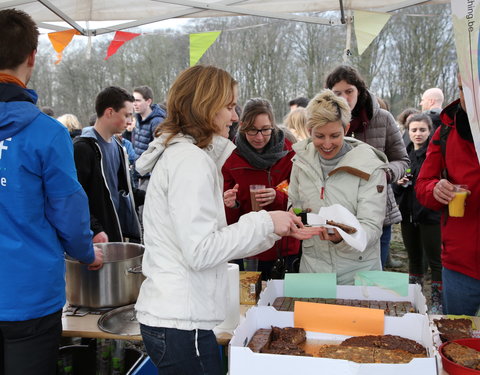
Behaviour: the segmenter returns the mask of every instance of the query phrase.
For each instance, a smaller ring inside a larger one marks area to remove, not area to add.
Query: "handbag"
[[[278,240],[276,244],[277,259],[275,260],[271,269],[270,274],[271,279],[284,279],[286,273],[298,273],[299,269],[301,253],[301,242],[300,245],[300,250],[297,258],[296,258],[288,265],[287,258],[288,255],[283,256],[281,247],[279,244],[283,240]]]

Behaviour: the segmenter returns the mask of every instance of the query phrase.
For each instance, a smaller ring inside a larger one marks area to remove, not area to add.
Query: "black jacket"
[[[121,242],[127,237],[137,240],[141,239],[139,222],[134,205],[131,211],[135,216],[132,220],[138,228],[134,228],[137,234],[132,234],[132,231],[127,228],[121,228],[119,216],[123,213],[117,213],[114,206],[106,181],[102,172],[102,157],[99,145],[94,137],[83,135],[74,139],[74,155],[78,179],[88,196],[91,222],[90,226],[95,235],[103,231],[109,236],[109,242]],[[146,193],[140,190],[131,188],[130,177],[125,159],[125,152],[122,146],[115,140],[119,150],[120,156],[121,166],[118,171],[118,190],[128,195],[133,196],[135,205],[138,206],[143,204]]]
[[[430,139],[419,149],[415,151],[414,144],[410,143],[407,147],[407,152],[409,156],[411,172],[413,176],[411,186],[405,187],[393,183],[392,185],[403,220],[413,223],[428,224],[440,224],[440,212],[431,210],[423,206],[418,202],[414,188],[416,181],[422,165],[425,160],[427,149]]]

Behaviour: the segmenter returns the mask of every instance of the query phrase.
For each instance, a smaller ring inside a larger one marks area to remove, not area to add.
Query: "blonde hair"
[[[307,112],[306,108],[299,107],[288,113],[284,120],[284,124],[295,136],[299,141],[308,138],[309,134],[307,128]]]
[[[343,127],[346,128],[351,119],[351,112],[348,103],[344,98],[336,96],[331,90],[325,89],[315,96],[309,103],[307,107],[307,129],[313,129],[319,126],[323,126],[329,123],[340,121]]]
[[[234,95],[234,89],[237,83],[228,72],[213,66],[196,65],[181,72],[170,88],[167,99],[167,119],[155,130],[155,135],[168,134],[165,144],[168,144],[171,139],[180,133],[192,136],[196,141],[196,145],[201,148],[208,146],[211,142],[214,134],[220,130],[214,123],[215,116],[219,111],[233,101]]]
[[[71,114],[65,114],[57,118],[57,122],[58,121],[64,125],[70,132],[76,129],[82,129],[82,127],[78,119],[75,115]]]

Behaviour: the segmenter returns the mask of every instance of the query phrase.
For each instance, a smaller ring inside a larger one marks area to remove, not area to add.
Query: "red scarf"
[[[361,133],[364,131],[370,120],[369,120],[366,108],[362,108],[359,113],[357,117],[353,118],[350,122],[350,127],[347,133],[347,136],[351,136],[353,132],[354,133]]]
[[[0,83],[10,83],[15,84],[23,88],[26,88],[26,86],[21,80],[14,76],[9,74],[4,73],[0,73]]]

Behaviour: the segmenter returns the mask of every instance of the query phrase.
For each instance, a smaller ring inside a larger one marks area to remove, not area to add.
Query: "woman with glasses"
[[[367,144],[344,135],[349,131],[351,115],[347,100],[337,96],[331,90],[324,90],[310,101],[307,107],[307,124],[311,137],[294,145],[295,153],[289,191],[290,202],[303,201],[304,209],[316,213],[323,207],[328,207],[334,204],[340,204],[356,216],[366,234],[367,246],[363,252],[358,251],[346,243],[335,228],[331,234],[323,226],[321,235],[303,241],[300,272],[322,273],[336,272],[338,284],[353,284],[355,274],[360,271],[381,270],[380,253],[380,238],[386,205],[386,178],[384,170],[387,160],[386,155]]]
[[[294,154],[292,150],[290,141],[286,140],[284,132],[276,126],[271,104],[267,99],[255,98],[247,101],[244,107],[240,120],[238,133],[235,140],[237,148],[228,159],[222,169],[224,180],[224,199],[226,208],[227,222],[231,224],[237,222],[243,214],[250,212],[256,208],[267,211],[287,209],[288,196],[286,191],[277,186],[283,183],[288,185],[292,164],[291,160]],[[299,240],[287,237],[278,242],[267,251],[258,255],[258,271],[262,271],[262,277],[265,281],[271,278],[271,271],[276,259],[284,260],[290,269],[297,255],[300,245]],[[264,189],[258,190],[251,199],[250,185],[265,185]],[[252,199],[256,200],[255,207],[252,208]]]

